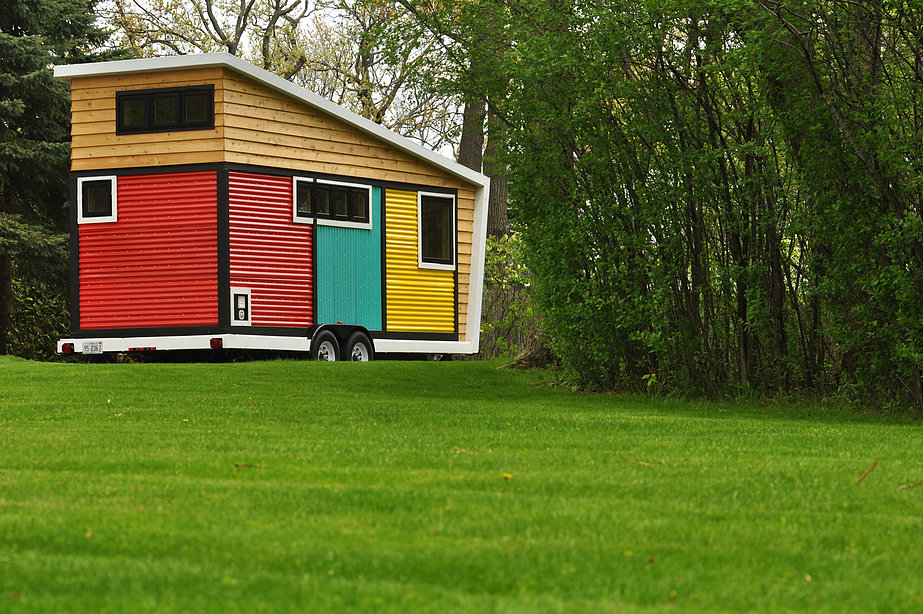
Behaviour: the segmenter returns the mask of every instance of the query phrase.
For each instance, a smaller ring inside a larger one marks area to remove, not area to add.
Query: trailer
[[[72,335],[58,341],[58,352],[93,355],[139,351],[246,349],[302,351],[322,360],[369,360],[379,353],[453,354],[478,352],[489,179],[287,81],[228,54],[219,53],[58,66],[54,76],[71,84],[72,140],[70,181]]]

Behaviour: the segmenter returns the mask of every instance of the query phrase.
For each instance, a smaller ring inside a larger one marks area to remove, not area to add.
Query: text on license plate
[[[83,354],[103,354],[102,342],[83,342]]]

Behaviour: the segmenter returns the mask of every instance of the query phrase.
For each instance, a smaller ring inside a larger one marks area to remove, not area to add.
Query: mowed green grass
[[[496,370],[496,362],[324,364],[280,361],[227,364],[40,364],[0,357],[0,611],[5,612],[727,612],[920,612],[923,602],[923,434],[915,421],[812,407],[702,404],[607,395],[581,395],[539,384],[539,375]]]

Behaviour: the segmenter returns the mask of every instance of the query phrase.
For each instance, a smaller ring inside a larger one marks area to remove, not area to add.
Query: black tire
[[[374,360],[374,348],[372,342],[366,334],[360,331],[356,331],[350,336],[346,346],[346,352],[343,359],[350,361],[361,361],[365,362]]]
[[[332,361],[340,361],[340,351],[339,344],[335,336],[329,330],[323,330],[313,337],[310,350],[311,358],[315,360]]]

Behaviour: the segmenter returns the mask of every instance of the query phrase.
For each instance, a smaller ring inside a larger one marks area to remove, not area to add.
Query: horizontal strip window
[[[339,226],[366,229],[372,229],[371,217],[372,193],[372,186],[300,177],[293,177],[293,218],[295,222],[334,226]]]
[[[214,125],[214,85],[179,88],[168,88],[138,91],[125,91],[116,93],[116,134],[146,133],[183,130],[197,130],[212,129]]]

